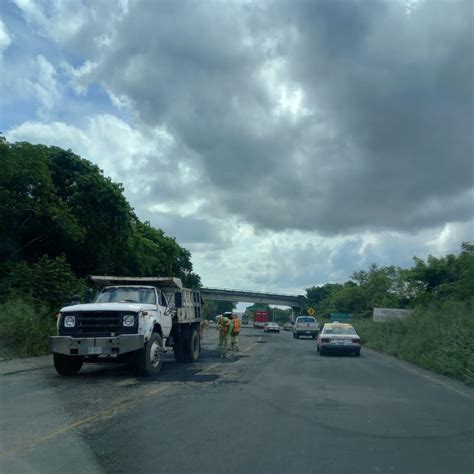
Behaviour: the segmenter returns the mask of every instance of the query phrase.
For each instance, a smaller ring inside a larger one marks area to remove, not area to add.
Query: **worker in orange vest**
[[[221,358],[225,358],[226,354],[229,349],[229,340],[232,329],[232,322],[228,314],[225,314],[220,317],[218,325],[219,335],[218,351]]]
[[[241,325],[240,319],[239,319],[237,315],[233,315],[232,323],[231,340],[231,348],[230,346],[231,351],[239,351],[239,336]]]

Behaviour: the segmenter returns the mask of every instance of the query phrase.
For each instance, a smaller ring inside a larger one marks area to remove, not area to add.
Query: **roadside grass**
[[[49,336],[55,334],[55,327],[56,321],[51,315],[49,309],[45,306],[39,308],[31,302],[16,299],[12,299],[0,304],[0,357],[4,359],[9,359],[17,357],[25,357],[42,355],[48,353],[49,349]]]
[[[474,385],[474,324],[473,303],[462,303],[450,302],[439,308],[429,309],[416,309],[413,315],[401,319],[397,319],[384,322],[375,322],[365,318],[361,319],[355,318],[352,323],[358,333],[365,341],[367,347],[395,356],[424,368],[461,380],[470,385]]]

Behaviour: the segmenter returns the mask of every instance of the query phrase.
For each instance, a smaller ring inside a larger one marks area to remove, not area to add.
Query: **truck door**
[[[164,337],[168,336],[171,330],[172,325],[172,321],[171,312],[167,311],[168,303],[166,297],[162,291],[157,291],[158,311],[160,318]]]

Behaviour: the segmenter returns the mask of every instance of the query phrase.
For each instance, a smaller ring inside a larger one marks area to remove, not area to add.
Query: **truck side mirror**
[[[85,292],[85,303],[89,303],[93,301],[94,299],[94,292],[91,288],[87,288]]]
[[[80,304],[81,302],[81,296],[79,295],[74,295],[71,297],[70,304],[73,305]]]
[[[182,308],[182,293],[180,292],[175,292],[174,296],[175,300],[175,307],[178,308]]]

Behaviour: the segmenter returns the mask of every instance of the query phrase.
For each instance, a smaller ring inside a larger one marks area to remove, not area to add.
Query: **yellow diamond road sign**
[[[311,316],[313,316],[316,312],[314,308],[310,307],[307,309],[307,313]]]

